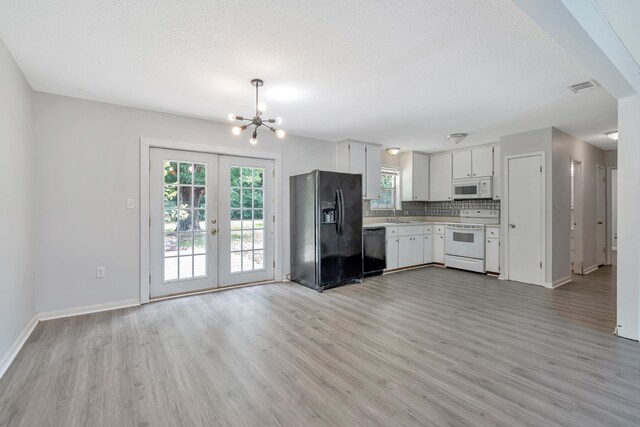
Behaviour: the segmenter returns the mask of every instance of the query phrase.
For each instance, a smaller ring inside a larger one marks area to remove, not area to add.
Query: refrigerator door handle
[[[343,193],[341,189],[339,189],[340,201],[340,232],[339,230],[340,235],[343,235],[344,227],[344,200]]]
[[[341,200],[340,199],[340,190],[336,189],[335,197],[336,201],[336,211],[335,209],[336,214],[336,218],[335,222],[336,226],[336,231],[339,235],[340,233],[340,224],[342,217],[342,213],[340,207]]]

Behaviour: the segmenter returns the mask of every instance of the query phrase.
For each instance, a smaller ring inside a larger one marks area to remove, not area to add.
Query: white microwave
[[[492,180],[491,176],[486,178],[455,180],[452,185],[453,200],[476,199],[489,199],[493,197],[492,186]]]

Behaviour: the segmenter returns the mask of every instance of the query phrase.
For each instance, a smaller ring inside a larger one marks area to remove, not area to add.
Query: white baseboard
[[[31,320],[16,339],[6,355],[0,361],[0,378],[2,378],[26,341],[31,334],[38,323],[38,318],[36,314]]]
[[[131,300],[126,300],[106,303],[80,307],[40,313],[37,316],[40,321],[56,319],[61,318],[81,315],[124,308],[141,305],[139,299],[129,299]]]
[[[599,268],[598,265],[595,265],[588,267],[583,270],[583,275],[585,275],[589,274],[594,271],[598,269]]]
[[[550,287],[552,288],[556,288],[566,284],[572,282],[572,276],[569,276],[553,281]]]

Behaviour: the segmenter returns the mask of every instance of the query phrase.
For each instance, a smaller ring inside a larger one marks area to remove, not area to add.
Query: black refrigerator
[[[351,174],[316,170],[309,173],[290,177],[291,271],[291,280],[320,292],[326,289],[348,283],[361,282],[363,277],[362,206],[362,176],[358,174]]]

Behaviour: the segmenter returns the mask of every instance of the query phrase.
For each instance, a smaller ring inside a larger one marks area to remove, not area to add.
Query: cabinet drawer
[[[397,236],[399,227],[395,226],[397,227],[386,227],[386,235],[387,237],[392,236]]]
[[[445,225],[435,225],[433,226],[434,230],[434,233],[437,234],[444,234]]]
[[[432,232],[432,226],[430,225],[426,225],[428,226],[424,226],[424,230],[423,233],[426,234],[431,234]]]
[[[424,226],[402,226],[404,227],[399,227],[399,235],[401,236],[405,236],[422,235],[424,230]]]
[[[487,227],[486,230],[486,234],[488,238],[499,238],[500,236],[500,230],[499,228],[491,227]]]

